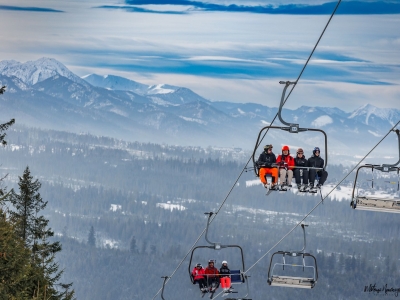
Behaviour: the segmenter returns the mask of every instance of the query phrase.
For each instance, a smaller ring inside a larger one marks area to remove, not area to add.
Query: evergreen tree
[[[130,252],[132,253],[136,253],[138,252],[136,239],[135,236],[132,236],[131,240],[130,241]]]
[[[2,124],[0,124],[0,144],[4,145],[3,146],[7,145],[7,142],[5,141],[6,133],[3,131],[6,131],[9,127],[15,123],[15,119],[11,119],[10,121]],[[4,86],[0,88],[0,95],[4,93],[6,88],[6,86]],[[0,196],[2,196],[6,193],[5,192],[3,188],[0,188]],[[0,179],[1,182],[7,175],[6,176]],[[4,199],[0,199],[0,203],[2,200]]]
[[[20,194],[18,194],[12,189],[8,198],[14,207],[16,211],[10,211],[11,218],[13,219],[16,224],[17,235],[22,238],[27,245],[31,245],[33,241],[41,237],[43,233],[41,232],[46,226],[49,220],[45,220],[43,216],[37,216],[38,213],[46,207],[47,203],[43,201],[38,191],[40,190],[41,184],[37,178],[34,182],[30,172],[29,167],[26,167],[22,177],[19,177],[19,183],[18,183]],[[50,230],[46,233],[50,235]]]
[[[50,238],[54,237],[54,233],[48,226],[49,220],[38,214],[46,207],[47,203],[43,201],[39,192],[41,184],[38,180],[34,180],[30,173],[29,167],[26,167],[22,177],[19,177],[19,195],[12,189],[7,198],[15,208],[10,212],[10,216],[15,228],[16,234],[31,251],[31,268],[29,276],[30,280],[30,287],[29,294],[36,298],[49,297],[52,299],[73,299],[74,291],[69,293],[66,291],[70,288],[71,284],[57,284],[63,272],[58,270],[59,266],[55,259],[56,253],[61,251],[61,245],[58,241],[54,242],[50,242]],[[59,291],[59,285],[63,291]]]
[[[0,124],[0,143],[4,146],[8,143],[5,141],[6,133],[2,133],[5,131],[12,125],[15,123],[15,119],[11,119],[10,121],[2,124]],[[0,95],[4,93],[6,88],[6,86],[4,86],[0,88]]]
[[[26,299],[29,295],[29,285],[27,282],[30,272],[31,273],[29,249],[24,246],[23,240],[15,235],[14,229],[11,223],[7,221],[5,214],[0,209],[0,288],[0,299]]]
[[[94,247],[96,246],[96,241],[94,227],[92,226],[91,225],[88,237],[88,241],[87,242],[89,246]]]

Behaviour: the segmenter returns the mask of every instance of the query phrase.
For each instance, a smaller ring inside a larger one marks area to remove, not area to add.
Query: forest
[[[60,243],[62,249],[55,257],[62,272],[61,280],[71,284],[78,299],[161,299],[159,292],[163,282],[162,276],[169,276],[180,266],[166,285],[163,295],[165,299],[195,299],[200,296],[199,288],[191,283],[188,271],[197,262],[204,264],[210,259],[216,259],[218,268],[222,260],[227,259],[231,268],[241,268],[241,259],[234,248],[226,248],[218,251],[197,249],[190,266],[191,248],[205,229],[207,222],[206,212],[215,212],[226,201],[209,228],[209,239],[227,245],[239,245],[243,248],[245,268],[253,267],[248,273],[249,299],[367,299],[382,295],[395,298],[399,289],[399,249],[400,225],[397,214],[356,211],[350,208],[350,198],[339,201],[328,197],[320,204],[321,195],[274,192],[266,198],[262,185],[247,184],[257,179],[247,164],[251,150],[190,147],[127,142],[111,138],[13,126],[7,132],[7,145],[0,150],[2,183],[5,191],[18,188],[18,184],[28,166],[32,177],[40,183],[40,196],[47,204],[43,211],[54,234],[50,241]],[[316,257],[318,268],[318,283],[310,290],[267,286],[267,277],[271,256],[276,251],[301,249],[303,245],[303,234],[300,227],[293,229],[317,204],[318,206],[304,221],[308,226],[306,230],[306,251]],[[327,165],[329,175],[326,185],[335,186],[347,175],[352,166]],[[246,284],[235,287],[238,297],[246,295]],[[351,187],[354,171],[338,188]],[[195,245],[208,245],[202,235]],[[377,182],[377,189],[385,188],[384,183]],[[12,211],[12,205],[7,202],[4,206]],[[275,248],[273,246],[292,230]],[[368,179],[369,174],[362,174],[362,179]]]

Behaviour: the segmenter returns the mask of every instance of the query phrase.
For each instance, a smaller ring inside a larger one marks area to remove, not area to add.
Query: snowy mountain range
[[[7,85],[7,90],[0,98],[0,118],[4,121],[14,117],[17,123],[36,127],[77,132],[86,132],[130,140],[159,143],[201,146],[206,147],[210,145],[236,147],[253,150],[260,128],[268,125],[277,113],[277,109],[253,103],[212,102],[186,88],[163,84],[149,86],[121,77],[109,75],[103,76],[93,74],[80,78],[55,59],[42,58],[38,60],[22,63],[10,60],[0,62],[0,85]],[[283,109],[282,116],[285,121],[291,123],[299,122],[302,128],[320,128],[328,134],[328,148],[333,154],[354,149],[370,149],[400,118],[400,109],[380,109],[368,103],[356,110],[349,113],[336,108],[302,106],[295,110]],[[287,144],[293,147],[311,148],[324,142],[323,136],[313,133],[290,134],[281,130],[271,130],[264,143],[271,142],[277,145]],[[388,142],[390,146],[397,147],[396,136]],[[282,126],[277,121],[274,126]]]

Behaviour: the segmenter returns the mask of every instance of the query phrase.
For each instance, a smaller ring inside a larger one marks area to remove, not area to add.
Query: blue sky
[[[271,106],[278,106],[282,89],[279,81],[296,79],[323,29],[336,2],[305,0],[281,1],[193,1],[181,0],[73,1],[35,0],[2,0],[0,4],[1,41],[0,60],[11,59],[23,62],[49,56],[60,61],[79,76],[91,73],[120,75],[145,84],[165,83],[187,87],[204,97],[214,101],[253,102]],[[293,108],[303,105],[336,107],[349,111],[367,103],[380,107],[400,108],[400,1],[342,1],[340,6],[303,75],[285,107]]]

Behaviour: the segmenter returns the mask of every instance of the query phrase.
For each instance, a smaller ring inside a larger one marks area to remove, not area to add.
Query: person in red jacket
[[[276,162],[279,167],[281,190],[287,190],[287,187],[292,187],[291,183],[293,176],[293,171],[295,164],[294,158],[290,155],[290,150],[288,146],[284,145],[282,148],[282,154],[278,156]],[[287,183],[286,180],[286,175],[287,177]]]
[[[192,272],[192,275],[194,282],[193,281],[194,284],[198,283],[201,291],[204,292],[207,290],[207,283],[205,277],[205,270],[199,262],[194,268]]]
[[[213,292],[218,288],[219,284],[219,273],[218,269],[214,266],[214,260],[209,260],[208,265],[205,270],[205,275],[207,279],[207,285],[211,292]]]

